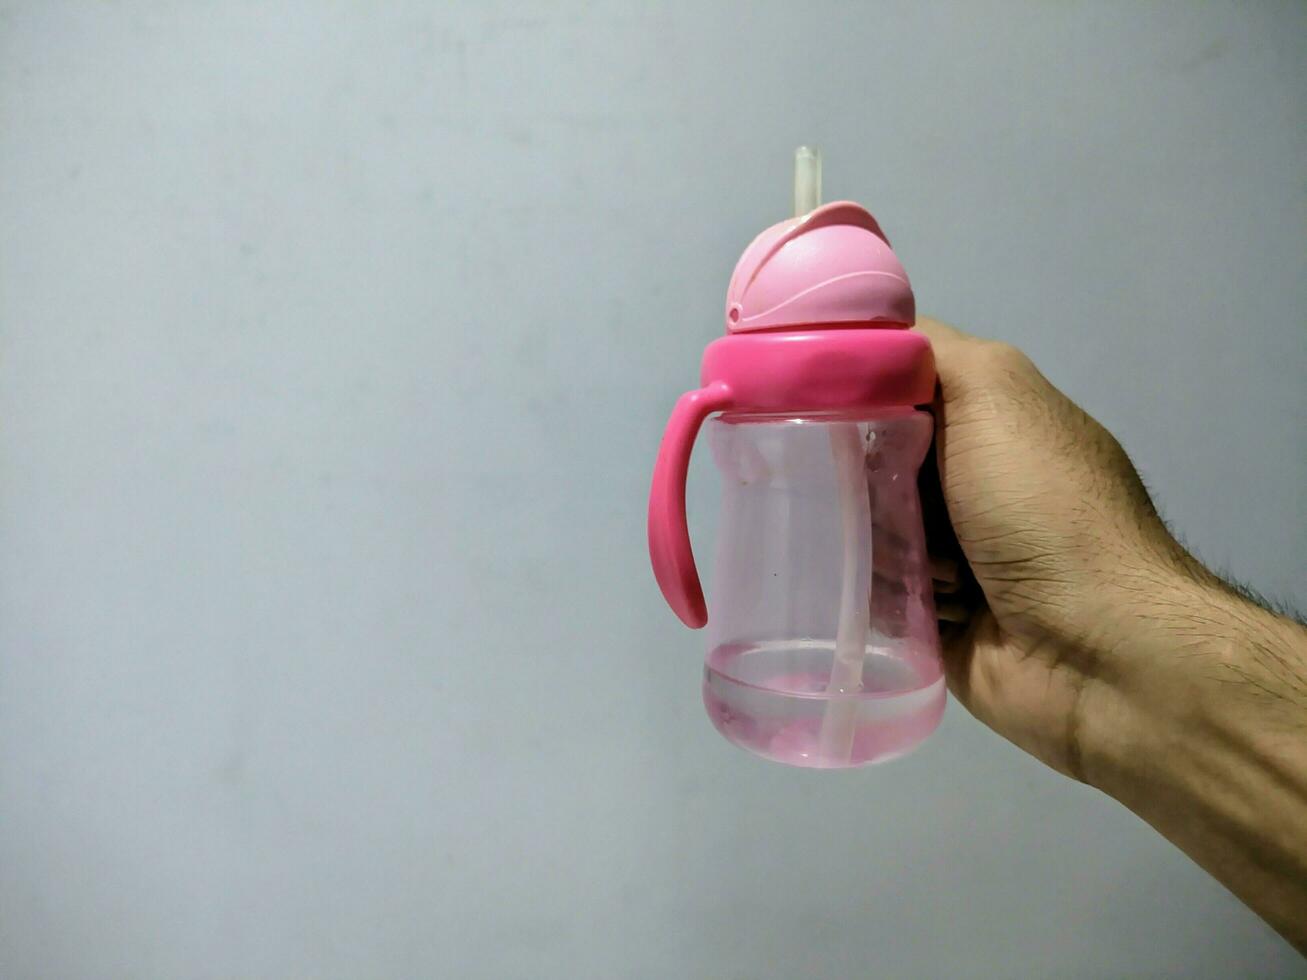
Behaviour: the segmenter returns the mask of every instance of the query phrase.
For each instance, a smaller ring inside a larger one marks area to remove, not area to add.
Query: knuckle
[[[983,360],[986,365],[996,370],[1006,373],[1024,373],[1030,369],[1032,363],[1026,354],[1014,345],[1000,341],[987,341],[984,346],[983,353]]]

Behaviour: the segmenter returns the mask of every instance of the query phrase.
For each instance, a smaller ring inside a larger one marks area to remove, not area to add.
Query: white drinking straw
[[[818,749],[821,762],[831,765],[847,765],[851,759],[856,730],[869,620],[871,553],[871,522],[865,466],[865,450],[857,423],[841,422],[830,425],[830,439],[840,506],[843,547],[842,585],[834,654],[826,691],[828,699],[819,734]],[[794,199],[795,215],[800,217],[820,206],[822,166],[820,152],[803,145],[795,153]]]

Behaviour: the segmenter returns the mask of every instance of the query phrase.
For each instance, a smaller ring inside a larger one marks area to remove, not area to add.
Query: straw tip
[[[821,203],[822,162],[819,149],[809,145],[800,145],[795,152],[794,183],[794,214],[799,217],[813,210]]]

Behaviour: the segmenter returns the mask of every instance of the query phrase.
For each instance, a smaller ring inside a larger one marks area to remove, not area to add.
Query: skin
[[[1111,434],[1051,385],[1022,353],[1010,346],[976,338],[928,319],[918,325],[935,347],[939,378],[935,465],[924,468],[922,482],[950,690],[976,718],[1049,766],[1105,792],[1135,812],[1223,883],[1298,949],[1307,955],[1307,628],[1262,607],[1207,570],[1167,530],[1124,451]]]

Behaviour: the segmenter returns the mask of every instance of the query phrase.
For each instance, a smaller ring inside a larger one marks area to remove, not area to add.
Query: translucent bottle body
[[[895,757],[913,749],[937,727],[944,708],[945,690],[916,475],[931,441],[932,419],[926,412],[904,409],[857,416],[783,417],[724,415],[707,423],[712,451],[723,478],[723,496],[703,689],[704,701],[713,723],[725,737],[754,753],[792,765],[821,768],[861,766]]]

